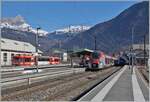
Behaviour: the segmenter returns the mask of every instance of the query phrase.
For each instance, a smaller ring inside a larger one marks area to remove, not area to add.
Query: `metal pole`
[[[1,49],[1,38],[2,36],[1,35],[2,31],[1,33],[2,29],[0,29],[0,72],[1,70],[2,60],[1,56],[2,57],[1,53],[2,55],[1,51],[2,47]],[[3,6],[1,4],[0,2],[0,6]],[[1,80],[1,76],[0,74],[0,78]],[[0,93],[1,95],[1,90]],[[1,16],[0,15],[0,17],[1,17]]]
[[[129,53],[130,51],[129,58],[129,70],[131,66],[131,48],[130,46],[130,50]]]
[[[36,52],[35,61],[37,62],[35,62],[37,73],[38,71],[38,30],[42,28],[38,27],[37,29],[36,40],[35,38],[36,42]]]
[[[133,43],[134,39],[134,27],[132,27],[132,52],[131,50],[132,54],[131,52],[132,59],[132,63],[131,74],[133,73],[134,62],[133,55],[133,45],[134,41]]]
[[[82,34],[80,34],[81,46],[81,48],[84,48],[82,36]],[[83,26],[82,24],[81,27],[82,30],[81,30],[83,33]]]
[[[61,52],[61,47],[62,43],[61,45],[62,41],[60,39],[59,44],[59,49],[60,51],[59,56],[61,59],[62,50]]]
[[[94,34],[94,40],[95,48],[95,52],[97,50],[97,46],[96,37]]]
[[[73,68],[73,65],[72,54],[70,54],[70,60],[71,68]],[[69,24],[69,36],[71,36],[71,31],[70,30],[71,26]],[[72,47],[72,49],[73,49],[73,48]]]
[[[146,36],[144,34],[144,66],[146,69],[146,48],[145,50],[146,46],[146,37],[145,39]]]

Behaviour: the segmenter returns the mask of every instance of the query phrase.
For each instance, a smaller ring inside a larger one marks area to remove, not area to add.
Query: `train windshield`
[[[97,59],[99,58],[99,53],[95,52],[92,53],[92,58]]]

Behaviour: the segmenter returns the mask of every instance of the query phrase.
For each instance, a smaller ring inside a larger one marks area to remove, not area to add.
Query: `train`
[[[114,61],[114,66],[123,66],[127,64],[125,60],[126,59],[124,59],[121,57],[119,58],[118,59]]]
[[[132,63],[132,58],[128,59],[130,58],[126,55],[128,54],[123,53],[125,54],[123,54],[117,58],[114,62],[114,66],[120,66],[129,65],[129,63]]]
[[[12,65],[15,66],[33,66],[37,63],[36,62],[35,58],[36,60],[35,56],[31,55],[26,55],[22,54],[24,55],[14,55],[12,59]],[[38,65],[43,65],[56,64],[60,64],[60,58],[59,57],[45,56],[38,56]]]
[[[89,61],[88,59],[87,64],[86,71],[91,70],[99,70],[105,67],[105,66],[109,66],[114,65],[114,60],[116,60],[116,58],[108,55],[106,55],[102,52],[95,51],[91,53],[89,57]]]

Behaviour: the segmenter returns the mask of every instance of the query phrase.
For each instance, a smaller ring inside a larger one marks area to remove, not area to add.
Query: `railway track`
[[[7,67],[3,66],[1,70],[3,72],[9,72],[16,71],[20,71],[28,69],[36,68],[36,66],[29,66],[31,67],[27,66],[23,67],[17,66],[11,66]],[[44,69],[53,68],[66,67],[71,65],[69,64],[60,64],[56,65],[39,65],[39,69]]]
[[[1,73],[1,78],[6,78],[13,77],[17,77],[27,75],[32,74],[34,73],[24,73],[22,72],[29,71],[34,71],[32,70],[24,70],[22,71],[17,71],[9,72],[5,72]],[[51,71],[52,72],[64,70],[68,70],[71,68],[62,67],[58,67],[60,68],[51,68],[41,69],[42,72],[38,72],[41,73],[50,72]],[[34,69],[35,71],[37,70],[35,69]]]
[[[116,72],[116,71],[120,69],[119,67],[110,67],[97,72],[84,72],[73,74],[63,76],[55,78],[50,79],[46,79],[46,80],[30,84],[31,85],[24,85],[17,88],[5,89],[7,90],[2,90],[2,100],[7,101],[11,100],[16,101],[46,101],[65,100],[71,100],[73,99],[86,90],[87,90],[101,80],[105,80],[103,79],[105,78]]]
[[[10,88],[16,86],[14,87],[18,86],[25,85],[33,83],[44,80],[48,78],[53,78],[58,77],[69,74],[75,73],[84,72],[84,69],[82,68],[78,68],[74,69],[70,68],[71,69],[67,69],[58,71],[59,70],[52,72],[53,71],[49,71],[44,73],[36,73],[19,76],[6,78],[1,79],[2,89],[2,90],[5,89]]]

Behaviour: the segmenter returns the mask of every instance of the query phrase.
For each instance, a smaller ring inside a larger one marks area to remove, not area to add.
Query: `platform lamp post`
[[[37,73],[38,71],[38,36],[39,34],[38,31],[42,28],[38,27],[37,27],[37,33],[35,39],[36,43],[35,48],[36,49],[35,62]]]
[[[131,74],[133,74],[134,61],[133,56],[133,51],[134,53],[133,49],[134,50],[133,46],[134,42],[134,25],[132,28],[132,41],[131,54],[132,61],[131,65],[132,63]]]

